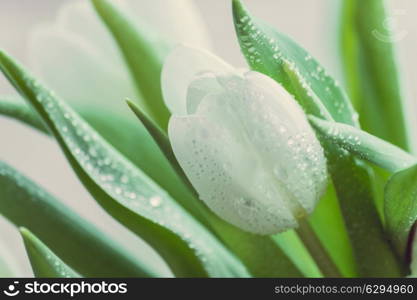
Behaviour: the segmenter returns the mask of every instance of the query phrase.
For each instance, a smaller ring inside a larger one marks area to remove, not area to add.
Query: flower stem
[[[306,219],[299,220],[299,227],[295,230],[300,238],[314,259],[322,273],[326,277],[330,277],[337,278],[342,277],[340,273],[337,266],[336,266],[314,231],[311,226]]]

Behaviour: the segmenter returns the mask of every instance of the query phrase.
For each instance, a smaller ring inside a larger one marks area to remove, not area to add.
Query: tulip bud
[[[185,47],[178,47],[168,58],[163,70],[162,85],[165,100],[173,115],[170,120],[168,132],[175,156],[203,202],[220,217],[243,230],[259,234],[272,234],[296,227],[299,219],[311,213],[326,187],[327,181],[326,163],[323,151],[301,108],[286,90],[270,78],[260,73],[251,71],[245,72],[238,71],[210,54],[202,51]]]

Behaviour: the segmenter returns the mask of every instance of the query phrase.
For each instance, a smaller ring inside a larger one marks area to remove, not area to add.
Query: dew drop
[[[128,176],[124,175],[123,175],[120,180],[121,180],[121,182],[125,184],[128,183],[129,180]]]
[[[161,197],[157,196],[154,196],[149,199],[149,201],[150,205],[155,208],[159,207],[161,205],[162,201]]]
[[[127,194],[127,197],[133,200],[134,199],[136,199],[137,195],[135,194],[137,193],[131,192]]]
[[[250,53],[254,53],[256,51],[255,47],[251,47],[249,48],[248,49],[249,54]]]

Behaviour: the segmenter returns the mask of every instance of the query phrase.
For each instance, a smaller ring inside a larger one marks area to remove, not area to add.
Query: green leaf
[[[145,111],[165,131],[170,114],[163,101],[160,85],[160,75],[164,56],[168,49],[164,43],[151,33],[152,31],[143,24],[136,26],[137,20],[133,21],[124,15],[122,11],[109,1],[100,0],[92,2],[97,12],[113,36],[120,49],[137,87],[139,98],[142,102],[141,106]],[[200,222],[204,222],[195,206],[193,197],[178,177],[144,127],[140,123],[133,124],[124,116],[117,115],[100,107],[94,107],[87,109],[82,107],[76,109],[101,135],[164,189],[193,214]]]
[[[46,134],[49,134],[42,122],[26,103],[21,100],[14,97],[0,97],[0,114],[8,117],[13,118],[38,130]]]
[[[360,276],[367,277],[402,277],[404,274],[403,266],[394,253],[392,248],[387,239],[374,201],[373,180],[371,170],[355,159],[343,152],[339,152],[332,150],[333,154],[329,158],[329,168],[336,190],[341,208],[354,252],[357,270]]]
[[[413,227],[417,219],[417,165],[414,165],[404,170],[402,170],[396,173],[390,178],[385,187],[385,207],[386,230],[398,253],[405,261],[409,262],[411,258],[410,253],[412,245],[410,244],[413,240],[410,235],[414,234]]]
[[[153,277],[158,276],[147,263],[129,253],[121,247],[113,240],[93,226],[30,180],[6,164],[0,161],[0,213],[17,227],[25,227],[29,229],[40,238],[58,255],[62,258],[73,268],[82,275],[89,277]]]
[[[354,256],[350,240],[344,223],[342,214],[333,185],[329,184],[327,192],[322,198],[310,218],[310,222],[313,228],[337,266],[339,267],[341,274],[347,277],[357,277],[358,275]]]
[[[258,277],[313,277],[317,276],[317,268],[312,260],[304,260],[301,256],[305,254],[305,249],[294,241],[292,237],[288,240],[277,243],[275,236],[262,236],[253,234],[243,231],[236,227],[224,221],[213,215],[210,219],[212,225],[219,236],[233,253],[235,253],[247,267],[253,276]],[[288,245],[290,248],[292,244],[293,257],[292,257],[285,252],[284,245]],[[305,264],[298,264],[298,260],[303,260]]]
[[[295,94],[291,79],[285,70],[292,69],[302,81],[301,84],[309,88],[322,102],[332,116],[337,121],[353,125],[357,125],[357,115],[353,110],[352,106],[347,96],[335,81],[311,55],[288,37],[265,24],[253,18],[239,0],[233,0],[233,12],[235,27],[240,45],[242,51],[248,63],[253,70],[260,72],[269,76],[284,86],[290,93]]]
[[[144,109],[157,123],[162,129],[166,130],[170,114],[164,103],[160,86],[160,78],[163,60],[162,55],[167,52],[168,47],[162,47],[163,43],[155,36],[151,34],[151,30],[142,24],[135,26],[134,22],[127,16],[115,5],[111,1],[103,0],[91,0],[97,12],[113,36],[119,47],[137,87],[139,95],[143,95],[141,103]]]
[[[127,104],[132,111],[138,118],[141,123],[147,130],[154,140],[179,177],[184,181],[185,181],[192,191],[195,192],[175,157],[170,142],[166,133],[161,130],[138,106],[131,101],[127,99]]]
[[[317,265],[294,230],[290,230],[285,232],[272,236],[272,240],[278,245],[282,248],[283,252],[292,260],[299,270],[301,270],[303,275],[306,277],[314,278],[323,277],[323,275],[319,269]]]
[[[103,107],[91,107],[86,105],[76,108],[80,115],[101,134],[108,141],[162,187],[167,191],[183,205],[196,217],[201,221],[204,219],[198,211],[196,201],[187,188],[182,182],[170,165],[143,125],[137,122],[133,122],[124,116],[107,110]],[[13,118],[42,131],[49,135],[48,129],[43,124],[35,112],[25,103],[21,99],[4,97],[0,101],[0,114]],[[120,126],[113,126],[113,122]],[[162,168],[165,172],[159,172]]]
[[[57,256],[40,240],[28,230],[25,228],[20,228],[20,232],[23,239],[24,243],[35,277],[40,278],[74,278],[81,277],[67,265]]]
[[[360,1],[356,0],[344,0],[341,39],[342,45],[341,49],[349,93],[359,109],[363,128],[367,131],[379,137],[391,142],[404,149],[408,150],[409,144],[404,109],[405,101],[402,90],[395,54],[394,43],[404,37],[404,32],[390,33],[387,23],[390,19],[385,8],[385,1],[379,0]]]
[[[288,76],[289,84],[291,87],[297,100],[305,111],[307,111],[314,115],[322,117],[323,119],[332,120],[334,119],[322,102],[307,83],[293,63],[289,63],[286,59],[282,61],[283,70],[285,71],[285,75]]]
[[[74,170],[84,185],[103,208],[124,225],[150,243],[162,256],[177,276],[206,276],[221,277],[248,276],[246,269],[215,237],[178,204],[161,188],[120,154],[100,136],[65,103],[59,99],[52,93],[43,87],[21,67],[3,52],[0,52],[0,68],[9,80],[27,101],[31,104],[54,135]]]
[[[197,193],[187,178],[176,159],[167,136],[136,105],[128,100],[128,105],[153,137],[177,173],[188,186],[194,195],[194,203],[199,206],[199,210],[212,229],[224,242],[241,260],[247,267],[252,274],[257,277],[300,277],[303,275],[313,277],[317,276],[317,268],[313,262],[302,258],[306,256],[303,251],[303,247],[296,243],[293,238],[289,238],[277,244],[274,237],[265,237],[248,233],[243,231],[232,225],[225,222],[212,213],[203,202],[198,199]],[[293,256],[293,260],[296,264],[300,261],[304,262],[295,266],[289,259],[288,252],[284,254],[285,248],[289,244],[293,246],[292,252]],[[279,247],[284,248],[283,252]]]
[[[243,6],[239,0],[233,0],[233,13],[236,30],[242,51],[252,69],[268,75],[286,88],[290,93],[294,94],[296,99],[307,113],[322,118],[330,115],[335,121],[351,125],[358,126],[358,116],[354,111],[344,91],[308,53],[289,38],[270,27],[254,19]],[[365,165],[361,164],[329,143],[323,142],[322,146],[326,149],[330,171],[354,253],[357,264],[356,269],[360,276],[396,276],[401,274],[401,267],[384,235],[382,224],[374,201],[373,184],[373,176]],[[323,104],[319,106],[314,100],[320,99]],[[329,114],[323,114],[323,105]],[[311,99],[307,106],[306,99]],[[316,97],[307,93],[315,93]],[[348,256],[343,260],[351,260]],[[300,80],[295,84],[291,81]],[[333,252],[332,256],[339,255]]]
[[[181,179],[185,186],[180,183],[176,188],[188,188],[185,199],[182,194],[175,198],[183,199],[179,201],[188,211],[192,212],[195,217],[206,226],[210,226],[207,222],[207,215],[210,214],[207,207],[198,199],[195,199],[196,193],[194,189],[178,163],[172,150],[171,145],[167,136],[153,121],[135,104],[129,100],[126,101],[129,107],[139,120],[141,124],[149,133],[169,163],[173,170],[178,175],[177,179]],[[177,193],[172,195],[178,195]]]
[[[309,116],[310,122],[319,133],[331,142],[348,151],[362,159],[369,161],[381,167],[393,172],[403,169],[417,163],[417,159],[400,148],[374,136],[354,127],[340,123],[325,121],[313,116]]]

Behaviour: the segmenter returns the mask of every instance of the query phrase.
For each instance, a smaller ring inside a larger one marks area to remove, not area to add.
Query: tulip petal
[[[297,220],[312,211],[327,186],[326,163],[322,149],[301,108],[286,90],[264,75],[252,71],[242,75],[235,73],[219,74],[206,73],[195,78],[188,89],[187,101],[189,117],[172,117],[169,127],[169,136],[177,159],[204,202],[223,219],[245,230],[262,234],[276,233],[297,226]]]
[[[251,232],[261,234],[272,234],[296,226],[296,222],[291,211],[285,203],[285,197],[281,197],[282,193],[278,193],[275,182],[271,181],[269,174],[265,173],[256,156],[250,149],[243,136],[236,131],[236,124],[231,120],[226,124],[221,112],[225,105],[218,105],[224,101],[224,94],[206,96],[199,108],[198,115],[186,117],[172,117],[169,126],[169,136],[177,159],[204,202],[221,217],[234,225]],[[200,114],[204,106],[204,117]]]
[[[174,49],[167,57],[162,71],[162,75],[161,83],[164,100],[167,106],[173,114],[180,115],[187,115],[186,103],[188,86],[195,76],[204,72],[211,71],[217,73],[231,73],[235,72],[232,67],[217,57],[206,51],[181,45]]]
[[[223,119],[228,121],[233,114],[239,121],[241,127],[240,131],[245,132],[248,141],[252,146],[265,171],[270,173],[273,180],[284,183],[284,187],[281,186],[280,190],[287,190],[292,196],[294,201],[287,201],[287,205],[291,208],[295,216],[300,217],[312,211],[325,190],[327,184],[326,163],[323,151],[301,108],[289,93],[281,86],[268,77],[257,72],[248,72],[243,78],[235,77],[219,77],[221,83],[228,92],[228,100],[231,106],[230,116]]]
[[[215,75],[211,72],[204,72],[204,73],[197,75],[190,84],[187,91],[186,105],[186,109],[188,114],[193,114],[196,112],[199,105],[205,96],[211,93],[220,92],[222,89]]]

